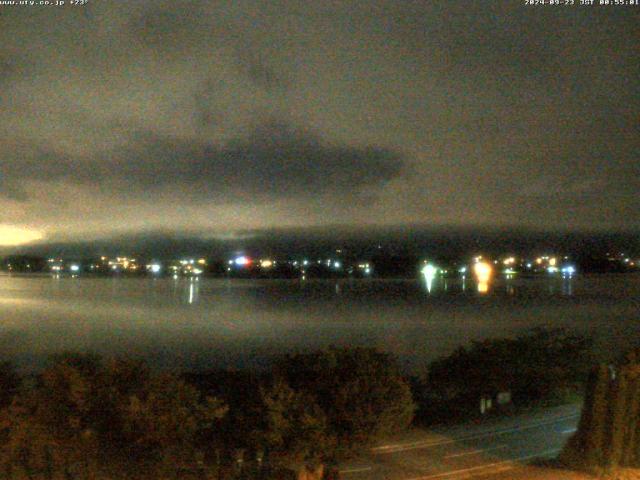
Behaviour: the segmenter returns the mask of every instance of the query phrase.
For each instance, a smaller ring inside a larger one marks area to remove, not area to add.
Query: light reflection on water
[[[640,276],[627,275],[524,278],[516,275],[511,278],[496,275],[487,286],[487,293],[479,293],[475,279],[434,277],[428,290],[424,277],[415,280],[263,281],[193,278],[62,278],[0,276],[0,357],[16,360],[25,367],[37,364],[50,353],[66,349],[96,351],[105,355],[126,353],[146,357],[159,366],[195,367],[258,365],[272,354],[323,347],[331,344],[375,346],[398,354],[410,369],[422,369],[427,361],[473,339],[516,334],[534,326],[562,327],[593,334],[602,342],[604,349],[614,344],[616,352],[638,338]]]
[[[189,281],[188,292],[188,304],[193,304],[198,302],[199,292],[199,278],[190,277]]]
[[[547,293],[552,295],[557,293],[559,288],[562,295],[573,296],[573,286],[576,276],[523,277],[523,278],[513,274],[509,274],[499,278],[492,278],[487,281],[479,281],[472,279],[471,282],[475,287],[477,294],[484,295],[489,294],[494,288],[502,288],[506,294],[512,296],[516,294],[516,289],[528,282],[543,284],[547,290]],[[452,292],[466,292],[468,279],[463,275],[456,278],[432,275],[431,276],[423,275],[421,284],[425,292],[430,295],[432,294],[437,295],[449,292],[450,288]],[[336,286],[336,292],[340,291],[338,283]]]
[[[562,291],[563,295],[567,295],[569,296],[573,295],[573,281],[574,281],[573,277],[569,276],[570,277],[563,277],[562,282]]]

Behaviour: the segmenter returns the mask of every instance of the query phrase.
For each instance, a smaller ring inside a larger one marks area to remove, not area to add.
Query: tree
[[[226,408],[220,401],[212,397],[202,399],[197,390],[173,375],[153,375],[143,362],[120,360],[104,365],[97,357],[82,355],[67,354],[54,357],[52,364],[32,383],[25,385],[10,406],[0,410],[0,463],[10,479],[24,476],[43,475],[47,478],[78,473],[88,476],[109,470],[113,473],[129,475],[134,471],[145,471],[151,478],[158,477],[162,470],[179,468],[184,462],[195,464],[203,431],[211,427],[213,422],[225,414]]]
[[[213,421],[222,417],[227,411],[226,405],[212,397],[206,398],[204,402],[200,402],[200,396],[196,389],[173,375],[166,374],[153,377],[128,399],[127,403],[119,405],[123,432],[127,444],[135,457],[148,460],[174,463],[193,458],[196,453],[196,441],[200,432],[209,427]]]
[[[335,455],[339,457],[350,454],[353,450],[369,444],[387,434],[406,428],[412,421],[415,409],[410,387],[400,374],[397,362],[391,355],[369,348],[332,348],[318,353],[287,356],[276,366],[276,372],[281,375],[295,391],[303,392],[315,400],[326,416],[329,431],[336,439],[336,448]]]
[[[283,465],[298,471],[306,469],[315,469],[326,461],[327,453],[332,450],[333,439],[328,431],[325,415],[312,397],[307,392],[295,392],[283,379],[277,379],[270,385],[261,389],[260,395],[263,407],[264,427],[258,438],[258,443],[263,445],[269,453],[270,461],[276,465]]]
[[[491,339],[475,342],[468,347],[461,347],[449,356],[438,359],[430,363],[425,396],[444,409],[453,407],[460,411],[476,407],[478,399],[483,396],[492,396],[501,391],[511,391],[514,402],[527,403],[548,399],[564,393],[568,388],[578,391],[588,375],[591,358],[590,340],[581,336],[568,334],[562,329],[547,330],[535,329],[515,338]]]
[[[1,457],[5,470],[20,469],[29,476],[36,472],[41,472],[50,477],[56,471],[69,472],[78,469],[86,470],[93,467],[97,451],[97,438],[90,416],[95,375],[100,367],[99,363],[95,357],[79,355],[64,354],[54,358],[51,366],[44,370],[35,384],[23,389],[12,404],[0,413],[1,422],[5,437]]]

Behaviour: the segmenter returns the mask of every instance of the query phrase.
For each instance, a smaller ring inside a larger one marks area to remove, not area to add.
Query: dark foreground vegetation
[[[478,400],[510,392],[511,400],[503,409],[564,396],[568,388],[580,390],[589,366],[589,343],[584,339],[556,331],[535,331],[522,337],[475,343],[431,364],[427,379],[403,378],[396,360],[388,354],[367,348],[337,349],[282,357],[265,373],[214,371],[178,375],[154,372],[139,360],[103,360],[92,355],[66,354],[52,358],[47,368],[38,374],[21,378],[9,364],[0,364],[0,479],[146,479],[157,478],[270,479],[305,479],[338,478],[336,464],[390,434],[409,427],[416,411],[422,424],[477,415]]]
[[[572,335],[561,329],[535,329],[516,338],[493,339],[473,342],[467,347],[461,347],[448,356],[432,362],[429,366],[428,377],[417,389],[419,406],[418,419],[425,424],[463,420],[468,417],[480,414],[481,398],[489,401],[487,412],[524,407],[558,404],[574,401],[582,395],[584,385],[594,361],[591,339],[578,335]]]

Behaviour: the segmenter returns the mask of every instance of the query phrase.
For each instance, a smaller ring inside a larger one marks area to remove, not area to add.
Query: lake
[[[9,359],[25,370],[40,367],[50,354],[67,350],[96,352],[107,356],[124,354],[148,359],[152,365],[162,368],[258,367],[267,364],[272,355],[295,351],[305,351],[331,345],[354,345],[373,346],[397,354],[408,371],[421,373],[429,361],[475,339],[513,335],[534,327],[561,327],[595,336],[600,351],[617,353],[637,343],[640,335],[640,275],[578,275],[568,279],[557,276],[496,278],[485,293],[480,293],[472,280],[436,278],[428,291],[424,280],[263,280],[164,278],[112,278],[28,276],[0,276],[0,359]]]

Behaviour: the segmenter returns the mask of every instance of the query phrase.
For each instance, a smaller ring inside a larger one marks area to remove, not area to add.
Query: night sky
[[[0,7],[0,245],[33,239],[74,240],[145,231],[206,231],[232,237],[235,232],[286,227],[397,225],[507,226],[546,229],[588,229],[615,230],[640,228],[640,93],[640,6],[530,7],[520,0],[442,1],[367,0],[363,1],[157,1],[90,1],[86,7]]]

